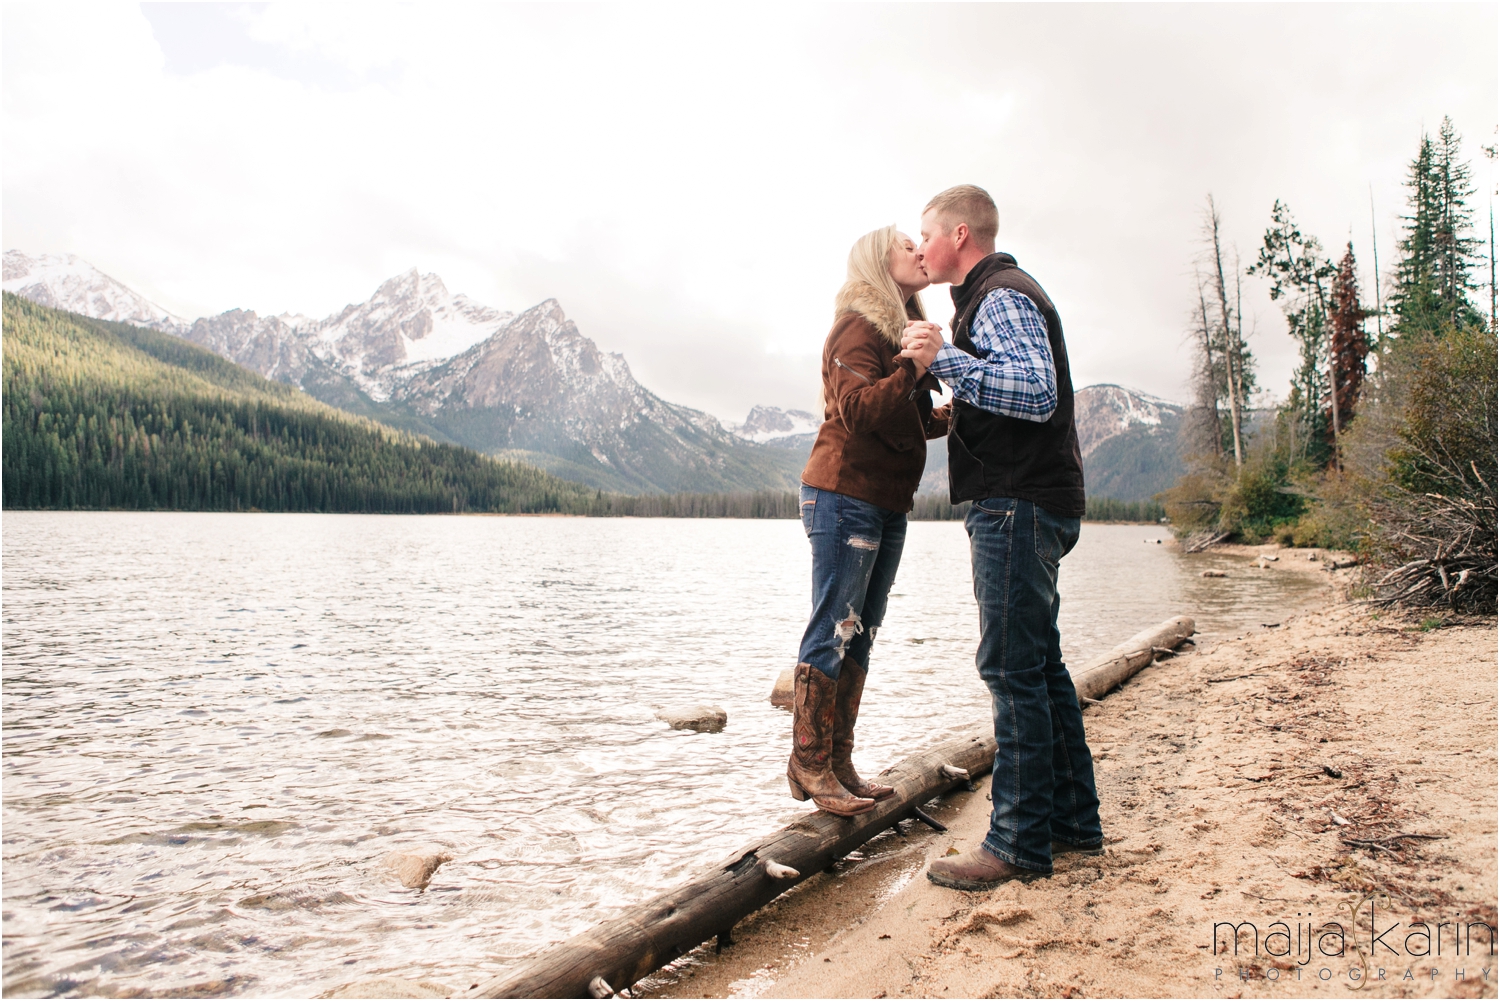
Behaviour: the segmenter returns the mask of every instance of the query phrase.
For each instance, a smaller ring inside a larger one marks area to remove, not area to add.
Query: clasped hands
[[[944,343],[941,326],[927,320],[910,320],[907,325],[901,341],[900,357],[912,359],[918,380],[926,373]]]

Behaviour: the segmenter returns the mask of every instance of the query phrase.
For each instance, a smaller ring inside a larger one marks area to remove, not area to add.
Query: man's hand
[[[944,343],[940,326],[929,321],[913,320],[908,322],[902,341],[902,350],[899,356],[912,359],[918,380],[924,376]]]

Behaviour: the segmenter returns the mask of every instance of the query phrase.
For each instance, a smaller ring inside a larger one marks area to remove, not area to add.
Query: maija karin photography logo
[[[1433,921],[1397,918],[1386,894],[1375,894],[1342,903],[1345,916],[1320,922],[1313,913],[1300,913],[1263,925],[1247,920],[1225,920],[1212,923],[1213,979],[1340,982],[1350,990],[1360,990],[1372,984],[1445,979],[1491,981],[1496,953],[1496,925],[1455,915],[1452,919]]]

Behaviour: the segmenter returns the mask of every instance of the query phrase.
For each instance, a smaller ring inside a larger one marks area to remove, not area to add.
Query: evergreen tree
[[[1278,200],[1273,204],[1272,225],[1266,230],[1257,261],[1247,271],[1271,280],[1271,299],[1281,302],[1289,333],[1298,343],[1300,360],[1286,406],[1289,417],[1291,459],[1307,459],[1321,465],[1330,459],[1333,406],[1330,390],[1329,315],[1329,285],[1338,269],[1324,255],[1317,237],[1303,235],[1296,224],[1288,207]]]
[[[1473,214],[1467,203],[1474,192],[1469,165],[1461,159],[1461,141],[1450,119],[1445,116],[1436,141],[1424,133],[1420,141],[1417,157],[1410,163],[1407,183],[1410,214],[1405,217],[1391,308],[1396,318],[1394,329],[1398,334],[1431,333],[1484,322],[1470,295],[1476,290],[1472,272],[1479,263],[1479,241],[1470,235]]]
[[[50,310],[5,292],[3,308],[3,499],[5,508],[53,508],[390,512],[403,513],[480,511],[589,513],[598,503],[590,491],[529,466],[498,461],[461,447],[435,443],[336,411],[287,386],[270,381],[171,335]]]
[[[1330,325],[1331,347],[1334,360],[1334,375],[1337,385],[1337,403],[1343,426],[1347,427],[1355,413],[1366,372],[1366,360],[1370,347],[1363,321],[1368,314],[1359,301],[1356,259],[1350,242],[1332,280]]]

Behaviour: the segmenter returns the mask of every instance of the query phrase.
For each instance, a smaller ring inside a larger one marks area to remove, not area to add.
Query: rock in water
[[[453,855],[435,844],[422,844],[390,853],[381,863],[383,867],[393,871],[404,887],[425,889],[436,871],[444,863],[452,861]]]
[[[782,671],[775,683],[769,700],[773,706],[788,709],[792,707],[794,699],[794,670],[789,668]]]
[[[693,730],[699,732],[717,733],[723,730],[727,723],[727,712],[719,706],[698,705],[693,707],[664,709],[657,713],[657,718],[667,722],[671,728],[681,730]]]
[[[455,992],[451,987],[432,981],[412,981],[394,977],[376,977],[344,985],[324,996],[337,999],[379,999],[442,998],[452,997]]]
[[[1227,577],[1226,572],[1218,570],[1206,570],[1201,573],[1201,577],[1210,578],[1220,578]]]

